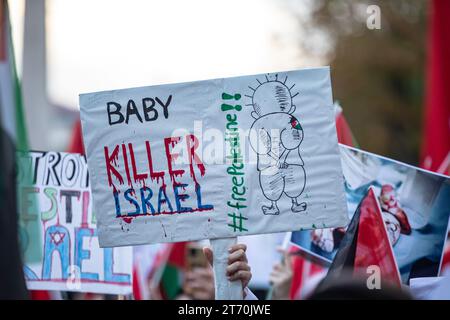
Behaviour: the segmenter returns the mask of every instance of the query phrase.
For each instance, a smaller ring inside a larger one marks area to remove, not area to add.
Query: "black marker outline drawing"
[[[270,205],[261,205],[262,212],[266,215],[276,215],[280,213],[277,203],[284,193],[292,201],[291,211],[296,213],[305,211],[307,207],[306,201],[299,203],[298,199],[305,189],[306,183],[306,173],[303,160],[300,154],[300,145],[304,138],[304,131],[294,114],[296,107],[293,103],[293,98],[300,93],[290,94],[295,84],[290,87],[286,86],[287,75],[283,81],[278,80],[278,73],[273,80],[266,74],[264,83],[257,79],[258,85],[254,88],[249,85],[249,89],[253,91],[252,95],[244,95],[252,101],[245,106],[253,106],[251,116],[255,119],[250,129],[250,146],[257,155],[257,169],[259,173],[259,184],[265,198],[270,201]],[[257,143],[252,142],[252,134],[256,139]],[[274,107],[278,107],[280,111],[272,111]],[[282,122],[282,127],[276,126]],[[283,123],[284,118],[287,123]]]

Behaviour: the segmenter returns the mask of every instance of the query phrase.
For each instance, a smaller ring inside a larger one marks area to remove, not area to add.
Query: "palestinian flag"
[[[182,293],[183,275],[186,270],[186,251],[188,242],[181,242],[177,243],[166,244],[165,248],[161,251],[156,263],[157,266],[152,277],[151,284],[152,289],[158,289],[162,299],[172,300]]]
[[[358,147],[358,144],[353,134],[343,113],[342,107],[337,103],[336,102],[334,106],[335,108],[335,121],[337,132],[338,142],[345,145],[353,147]]]
[[[28,298],[23,272],[22,257],[22,251],[27,262],[39,261],[41,249],[38,242],[33,239],[39,239],[39,232],[38,219],[30,220],[21,219],[19,228],[19,208],[18,203],[20,187],[20,182],[16,181],[17,160],[15,151],[26,152],[27,148],[27,142],[20,87],[16,71],[13,46],[12,45],[11,30],[7,0],[0,0],[0,156],[0,282],[0,299],[23,299]],[[19,247],[19,236],[21,241]]]
[[[289,250],[292,256],[291,255],[292,270],[294,270],[293,275],[292,282],[289,295],[289,300],[300,300],[307,299],[309,294],[313,291],[316,281],[320,281],[325,273],[327,272],[327,268],[311,259],[309,259],[302,255],[300,249],[293,246]]]
[[[303,130],[301,124],[300,126],[300,122],[293,116],[291,116],[290,123],[290,124],[293,129],[302,130]]]
[[[450,81],[450,33],[447,31],[450,30],[450,1],[440,0],[433,0],[430,4],[430,8],[428,44],[428,51],[426,92],[424,126],[424,132],[422,148],[422,167],[429,170],[444,172],[449,170],[450,154],[450,91],[448,90]]]
[[[74,126],[72,130],[72,135],[70,143],[68,150],[68,152],[75,153],[85,154],[84,149],[84,147],[82,135],[81,124],[80,120],[79,120],[77,121],[76,121]]]
[[[147,300],[156,298],[151,296],[155,293],[150,290],[149,283],[153,274],[158,266],[160,256],[163,248],[165,248],[165,244],[153,244],[151,245],[142,245],[133,247],[133,295],[135,300]]]
[[[450,94],[448,87],[450,80],[450,61],[448,58],[450,55],[450,34],[448,31],[450,28],[450,1],[438,0],[433,0],[430,4],[430,13],[428,25],[428,48],[426,94],[424,113],[424,134],[422,143],[421,166],[426,169],[435,171],[442,174],[450,175]],[[449,234],[441,268],[441,272],[450,268],[450,234]]]
[[[323,282],[320,284],[320,288],[324,288],[342,275],[344,271],[353,273],[353,275],[367,278],[369,267],[378,267],[381,283],[388,283],[393,286],[401,287],[401,280],[399,271],[383,219],[381,210],[376,196],[372,188],[370,188],[359,205],[349,225],[346,233],[341,243],[327,275]]]

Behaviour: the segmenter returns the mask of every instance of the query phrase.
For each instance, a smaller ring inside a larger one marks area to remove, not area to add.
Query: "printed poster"
[[[434,173],[354,148],[340,145],[343,169],[348,206],[348,216],[352,217],[358,205],[370,186],[374,190],[380,205],[390,241],[404,283],[408,283],[409,278],[438,276],[446,238],[450,212],[450,177]],[[330,263],[333,259],[346,230],[345,228],[332,228],[318,230],[293,232],[291,241],[305,251]]]

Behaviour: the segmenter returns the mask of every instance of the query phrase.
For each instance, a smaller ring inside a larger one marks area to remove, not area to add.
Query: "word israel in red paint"
[[[104,146],[104,153],[108,182],[112,188],[116,211],[116,216],[129,223],[135,216],[166,214],[205,211],[214,209],[213,205],[202,203],[202,192],[198,177],[203,177],[206,172],[205,166],[196,152],[199,144],[198,140],[192,133],[185,136],[168,137],[163,140],[165,161],[155,161],[152,155],[152,149],[150,141],[143,142],[145,149],[145,155],[138,153],[141,158],[137,159],[138,154],[134,151],[139,147],[134,143],[123,143],[112,147]],[[175,163],[182,153],[187,155],[187,165],[182,168]],[[119,186],[127,185],[126,190],[122,193]],[[132,207],[132,211],[125,212],[124,206]]]

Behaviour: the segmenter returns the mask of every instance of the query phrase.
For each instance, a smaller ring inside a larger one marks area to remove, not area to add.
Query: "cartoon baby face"
[[[264,115],[271,113],[277,112],[281,112],[291,114],[295,111],[295,107],[292,103],[292,98],[291,93],[289,89],[283,82],[277,81],[269,81],[261,84],[256,88],[253,94],[252,99],[252,103],[254,110],[252,113],[253,118],[257,119]]]
[[[278,80],[278,74],[273,81],[266,77],[267,82],[262,82],[257,80],[259,84],[256,88],[248,87],[254,91],[252,96],[246,96],[252,99],[253,110],[251,114],[255,120],[250,129],[263,132],[265,137],[262,141],[266,142],[263,149],[267,152],[278,146],[282,146],[286,149],[291,150],[297,149],[300,145],[304,137],[304,133],[299,121],[293,114],[296,108],[293,104],[293,99],[298,93],[291,95],[291,89],[295,86],[293,85],[289,88],[286,84],[287,76],[283,82]],[[259,155],[261,148],[257,148]]]

